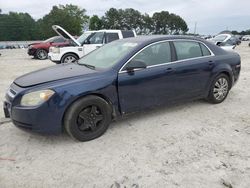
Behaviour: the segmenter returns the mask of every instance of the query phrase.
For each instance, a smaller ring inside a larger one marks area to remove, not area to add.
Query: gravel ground
[[[74,141],[66,135],[48,136],[21,131],[3,117],[2,103],[0,107],[0,188],[21,187],[91,187],[125,188],[153,187],[218,188],[250,188],[250,182],[250,49],[245,42],[235,49],[242,56],[242,68],[240,80],[230,93],[226,101],[218,105],[211,105],[201,100],[173,106],[164,107],[160,109],[139,113],[113,123],[105,135],[93,141],[82,143]],[[50,62],[35,60],[26,55],[26,50],[2,50],[0,60],[0,99],[4,100],[5,91],[14,78],[25,73],[44,67],[54,65]]]

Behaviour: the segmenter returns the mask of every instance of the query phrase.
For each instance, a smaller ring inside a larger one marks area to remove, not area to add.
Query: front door
[[[161,99],[167,97],[172,98],[171,92],[166,96],[171,86],[170,80],[173,75],[172,71],[167,69],[167,63],[171,62],[171,50],[169,42],[163,42],[161,43],[155,44],[148,47],[143,50],[134,57],[132,59],[121,71],[118,76],[118,86],[119,100],[121,108],[122,113],[127,113],[131,112],[136,111],[154,106],[160,103]],[[134,72],[127,72],[125,68],[129,67],[133,62],[140,61],[146,64],[148,68],[137,70],[132,71]]]
[[[86,40],[86,41],[83,45],[83,49],[84,55],[85,55],[102,46],[103,45],[105,40],[104,39],[104,34],[106,33],[102,32],[98,32],[91,34]]]

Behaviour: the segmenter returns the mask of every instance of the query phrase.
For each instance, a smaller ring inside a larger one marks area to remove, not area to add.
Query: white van
[[[136,33],[133,31],[111,30],[86,31],[77,39],[76,39],[72,36],[65,30],[61,27],[57,25],[52,26],[52,27],[57,33],[65,38],[70,40],[72,42],[72,46],[60,47],[51,47],[49,51],[48,58],[52,61],[56,63],[69,63],[79,59],[80,58],[94,50],[102,46],[107,43],[111,42],[115,40],[132,37],[136,37]]]

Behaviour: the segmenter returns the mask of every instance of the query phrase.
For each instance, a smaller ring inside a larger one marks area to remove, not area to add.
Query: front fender
[[[88,95],[95,95],[103,97],[107,102],[111,103],[116,114],[119,112],[118,98],[116,86],[116,76],[110,75],[104,75],[97,78],[85,81],[80,79],[79,80],[72,83],[61,86],[56,87],[54,88],[56,92],[59,96],[59,101],[57,104],[57,109],[60,109],[60,118],[63,122],[63,118],[66,111],[70,106],[73,103],[79,99]]]

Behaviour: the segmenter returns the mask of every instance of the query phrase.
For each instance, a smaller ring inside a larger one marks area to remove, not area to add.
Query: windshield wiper
[[[86,67],[91,69],[95,69],[95,66],[87,64],[84,64],[77,62],[79,65],[82,65]]]

